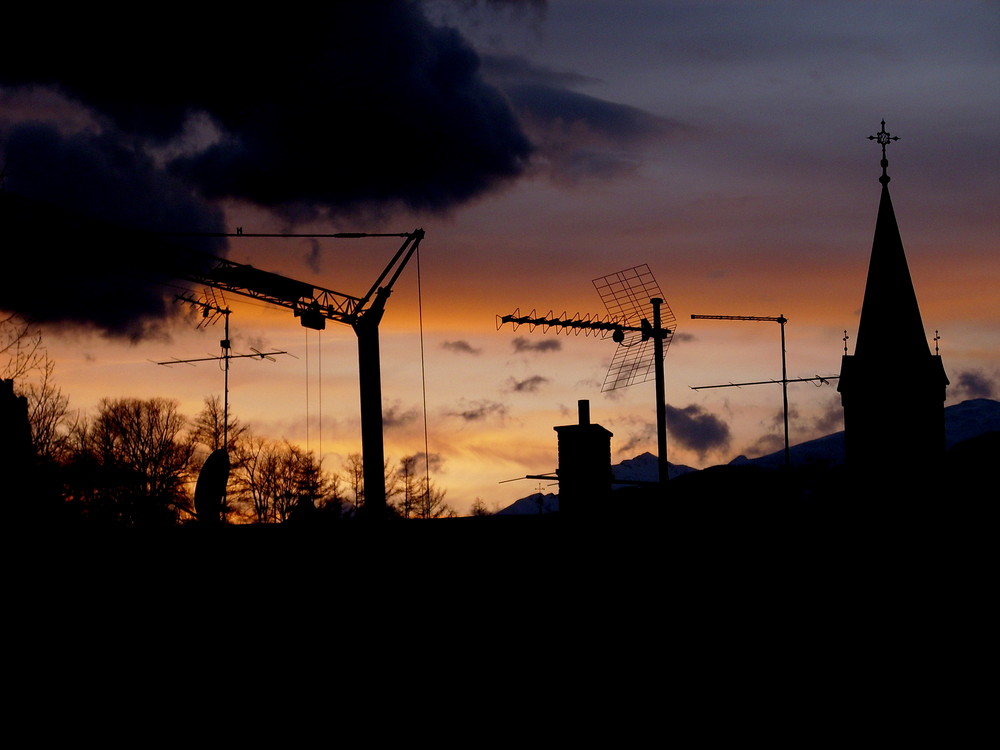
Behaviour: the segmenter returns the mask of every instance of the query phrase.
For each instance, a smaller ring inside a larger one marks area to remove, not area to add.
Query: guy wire
[[[422,291],[421,276],[420,249],[418,244],[416,251],[417,284],[418,300],[418,319],[420,342],[422,386],[424,439],[425,447],[425,490],[427,494],[428,508],[430,503],[429,454],[427,415],[426,380],[424,346],[424,337],[422,307]]]

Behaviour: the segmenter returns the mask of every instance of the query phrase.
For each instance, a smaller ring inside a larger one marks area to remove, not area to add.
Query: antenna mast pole
[[[787,374],[786,361],[785,328],[787,320],[783,315],[775,316],[743,316],[721,315],[700,315],[692,314],[691,319],[706,319],[731,320],[779,322],[781,333],[780,337],[781,345],[782,379],[781,379],[783,399],[784,445],[784,462],[786,467],[790,466],[789,426],[788,417]]]
[[[191,297],[178,295],[179,299],[202,309],[203,317],[208,318],[210,313],[224,316],[224,337],[220,342],[223,354],[218,359],[224,360],[224,402],[223,425],[223,443],[222,448],[228,451],[228,423],[229,401],[229,375],[231,352],[230,327],[229,328],[231,310],[227,307],[223,308],[213,304],[195,299]],[[182,362],[192,362],[197,360],[185,360]],[[171,364],[169,362],[157,364]]]
[[[654,362],[655,372],[656,413],[658,455],[658,477],[661,484],[667,481],[668,477],[666,421],[665,388],[663,334],[661,330],[661,306],[663,299],[654,297],[650,299],[653,311]]]
[[[229,401],[229,378],[231,347],[230,333],[229,324],[231,311],[227,308],[224,312],[224,338],[222,344],[224,363],[224,403],[223,426],[223,448],[228,451],[228,423]]]

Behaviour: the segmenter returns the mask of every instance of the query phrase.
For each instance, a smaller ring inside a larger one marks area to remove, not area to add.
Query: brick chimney
[[[590,410],[589,401],[579,400],[579,424],[553,427],[558,437],[558,468],[560,508],[560,515],[577,517],[588,516],[599,510],[610,497],[612,480],[610,443],[613,433],[599,425],[590,423]]]

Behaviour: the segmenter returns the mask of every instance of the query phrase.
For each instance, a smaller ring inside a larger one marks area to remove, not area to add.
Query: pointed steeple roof
[[[892,495],[878,485],[879,477],[892,477],[893,483],[908,483],[910,496],[923,490],[927,468],[944,455],[944,403],[948,381],[940,355],[930,353],[889,192],[885,147],[897,138],[886,133],[884,120],[880,134],[869,137],[882,145],[881,195],[854,355],[843,355],[838,389],[844,409],[846,459],[848,466],[856,471],[857,491],[874,491],[873,497],[885,499]]]
[[[899,139],[885,132],[883,120],[882,131],[871,139],[877,138],[883,149],[881,184],[882,188],[855,350],[855,356],[876,359],[888,358],[897,361],[930,354],[914,289],[903,247],[888,187],[890,179],[887,173],[888,162],[885,156],[885,147],[889,141]]]

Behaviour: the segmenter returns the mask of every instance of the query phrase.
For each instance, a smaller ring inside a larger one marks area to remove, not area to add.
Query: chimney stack
[[[575,517],[592,516],[610,496],[612,480],[610,439],[614,435],[602,426],[590,423],[590,408],[588,400],[580,400],[578,404],[579,424],[553,427],[558,436],[558,465],[557,474],[559,481],[560,515]]]

